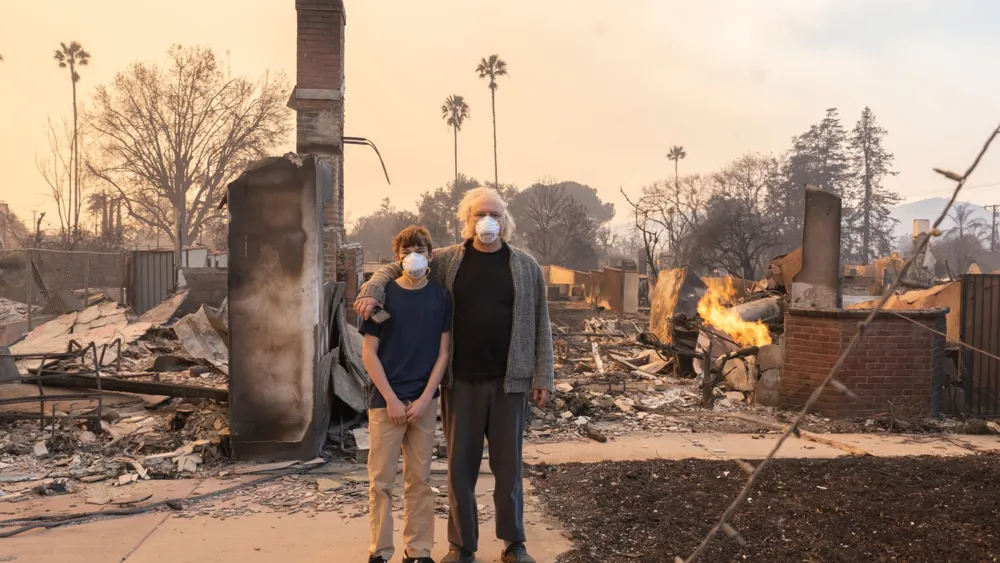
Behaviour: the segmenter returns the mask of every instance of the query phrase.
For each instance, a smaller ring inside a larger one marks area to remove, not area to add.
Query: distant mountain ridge
[[[901,204],[893,208],[890,215],[900,223],[896,226],[896,238],[905,235],[912,235],[913,221],[917,219],[926,219],[932,222],[936,219],[947,204],[949,198],[941,197],[937,197]],[[992,212],[979,205],[968,203],[974,209],[973,218],[981,220],[989,226],[992,220]],[[954,222],[949,217],[944,220],[941,226],[941,230],[946,230],[954,226]],[[956,204],[964,202],[957,201]]]

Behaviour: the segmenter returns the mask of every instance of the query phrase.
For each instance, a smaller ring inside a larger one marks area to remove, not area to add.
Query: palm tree
[[[457,134],[461,129],[463,123],[469,116],[469,107],[464,100],[464,96],[454,95],[449,96],[441,107],[442,117],[446,122],[447,126],[452,128],[454,135],[454,152],[455,174],[455,186],[458,182],[457,149]]]
[[[982,219],[974,217],[975,209],[972,205],[965,203],[956,203],[949,214],[949,218],[953,221],[955,225],[945,233],[948,237],[959,239],[965,239],[967,236],[981,242],[986,238],[986,232],[989,228]]]
[[[493,122],[494,165],[495,179],[494,185],[499,188],[498,176],[497,155],[496,121],[495,98],[495,92],[498,86],[496,79],[499,76],[508,76],[506,62],[499,58],[499,54],[492,54],[487,58],[482,58],[476,69],[480,78],[489,78],[489,86],[491,93],[492,114]]]
[[[73,109],[72,174],[70,185],[69,205],[72,213],[73,213],[71,231],[75,235],[78,229],[79,214],[78,207],[80,207],[79,178],[78,133],[78,115],[76,85],[80,78],[80,74],[76,71],[77,66],[85,66],[89,64],[90,54],[84,50],[79,42],[73,40],[68,46],[64,43],[60,43],[60,48],[54,51],[54,58],[57,62],[59,68],[68,68],[71,76]],[[76,200],[76,205],[74,206],[74,195]]]
[[[686,157],[686,153],[683,147],[675,145],[670,150],[667,156],[668,160],[672,160],[675,164],[675,187],[679,188],[679,184],[678,163],[680,159],[684,159]]]

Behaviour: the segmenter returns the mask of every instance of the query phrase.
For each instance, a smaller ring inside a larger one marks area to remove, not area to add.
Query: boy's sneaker
[[[453,546],[452,546],[446,556],[441,561],[441,563],[475,563],[475,553]]]
[[[380,556],[370,556],[368,560],[368,563],[388,563],[388,562],[384,557]]]
[[[501,563],[536,563],[535,559],[529,555],[524,544],[520,542],[517,542],[512,544],[501,552]]]
[[[406,556],[403,560],[403,563],[435,563],[431,557],[426,557],[414,558]]]

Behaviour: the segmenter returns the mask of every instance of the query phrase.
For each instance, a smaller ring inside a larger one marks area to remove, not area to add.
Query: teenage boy
[[[369,396],[369,426],[371,445],[369,456],[371,544],[368,563],[387,563],[393,556],[392,492],[401,448],[404,461],[404,563],[434,563],[430,556],[434,541],[434,495],[429,483],[437,414],[438,388],[449,362],[452,304],[449,292],[428,279],[432,242],[429,232],[421,226],[409,226],[393,239],[393,250],[402,267],[403,275],[387,286],[383,308],[391,317],[380,324],[370,319],[363,324],[363,361],[373,383]]]

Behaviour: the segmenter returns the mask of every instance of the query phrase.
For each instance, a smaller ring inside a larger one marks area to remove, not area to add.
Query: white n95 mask
[[[405,256],[402,261],[402,267],[406,276],[413,281],[419,281],[428,275],[429,271],[427,258],[422,254],[414,252]]]
[[[493,217],[487,216],[479,220],[475,226],[475,232],[478,239],[485,244],[490,244],[496,241],[501,230],[500,225]]]

